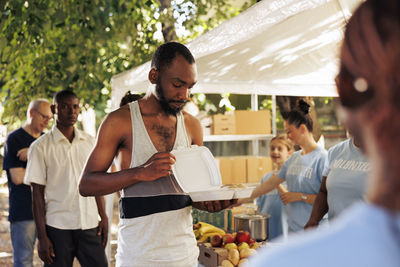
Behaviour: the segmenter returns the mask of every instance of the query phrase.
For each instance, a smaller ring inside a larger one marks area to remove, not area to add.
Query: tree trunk
[[[171,1],[169,0],[159,0],[161,6],[160,11],[160,21],[162,21],[162,32],[165,43],[166,42],[177,40],[177,37],[175,29],[175,19],[173,15],[173,9],[171,5]]]

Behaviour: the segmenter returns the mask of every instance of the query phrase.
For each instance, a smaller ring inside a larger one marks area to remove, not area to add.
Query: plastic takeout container
[[[191,197],[193,201],[202,201],[225,200],[236,198],[245,198],[250,196],[254,188],[232,188],[222,187],[222,183],[221,176],[217,162],[207,147],[201,146],[193,146],[189,148],[182,148],[174,150],[171,152],[176,157],[176,161],[172,168],[172,171],[178,183],[184,192],[185,192]]]

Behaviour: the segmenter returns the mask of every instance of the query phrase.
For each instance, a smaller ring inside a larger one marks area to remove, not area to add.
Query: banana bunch
[[[194,225],[194,233],[196,237],[197,240],[201,242],[205,242],[207,241],[209,237],[211,237],[216,234],[223,236],[225,235],[225,231],[220,228],[214,226],[210,224],[203,222],[198,222],[198,223]]]

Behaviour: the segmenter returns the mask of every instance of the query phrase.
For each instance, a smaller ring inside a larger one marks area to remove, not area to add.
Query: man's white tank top
[[[197,266],[197,259],[199,253],[193,231],[191,211],[190,212],[191,199],[185,195],[172,175],[149,182],[140,182],[122,190],[120,202],[120,219],[118,235],[118,246],[116,258],[116,266]],[[132,157],[130,167],[135,167],[143,164],[157,151],[149,136],[141,115],[139,104],[135,101],[129,104],[130,109],[133,137]],[[183,114],[177,113],[176,137],[173,149],[190,146],[186,133]]]
[[[132,157],[130,167],[131,168],[139,166],[143,164],[153,155],[158,152],[153,144],[147,131],[141,115],[139,104],[137,101],[129,103],[131,115],[131,120],[133,128],[132,130],[133,134],[133,142]],[[132,196],[136,197],[141,196],[153,196],[169,194],[182,194],[183,192],[175,180],[172,175],[171,176],[162,178],[149,182],[141,182],[133,185],[122,190],[121,197],[128,197]],[[188,147],[190,146],[186,132],[184,121],[184,118],[181,112],[177,114],[177,119],[176,136],[173,149],[180,147]]]

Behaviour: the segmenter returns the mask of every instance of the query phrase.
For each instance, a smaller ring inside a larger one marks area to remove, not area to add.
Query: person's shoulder
[[[284,166],[288,166],[292,164],[293,163],[297,162],[302,161],[302,150],[297,150],[299,151],[294,151],[290,157],[285,161],[282,167]],[[282,169],[278,171],[279,173]]]
[[[345,140],[340,142],[334,145],[330,148],[329,147],[328,153],[333,154],[337,153],[341,151],[343,151],[343,149],[349,146],[350,140],[351,139],[347,139]]]
[[[113,111],[106,115],[101,124],[98,133],[98,138],[120,138],[120,136],[124,135],[131,131],[132,124],[131,120],[130,111],[129,105],[125,105]]]
[[[191,121],[195,121],[199,122],[198,118],[197,118],[189,113],[185,111],[182,111],[182,113],[186,122],[186,120]]]
[[[130,127],[131,123],[130,110],[129,105],[125,105],[113,111],[106,115],[101,125],[102,130],[103,129],[105,128],[113,130],[120,130],[129,125]]]
[[[322,158],[327,158],[328,156],[328,152],[324,147],[318,146],[316,150],[315,149],[316,153],[316,156]]]
[[[201,127],[199,119],[189,113],[185,111],[182,111],[182,114],[184,118],[185,125],[189,126],[190,127]]]
[[[19,128],[14,130],[10,132],[7,136],[7,140],[12,140],[12,139],[20,137],[23,133],[24,129],[23,131],[22,127]]]
[[[290,156],[288,160],[292,158],[292,160],[297,157],[301,157],[302,153],[302,150],[296,150],[298,151],[294,151],[291,156]]]
[[[9,136],[19,135],[23,133],[23,131],[24,131],[22,127],[18,128],[10,132],[8,135]]]
[[[30,144],[29,149],[31,151],[38,151],[36,152],[42,151],[42,153],[45,149],[50,147],[51,145],[52,147],[51,136],[51,132],[47,132],[39,137]]]
[[[45,133],[40,136],[35,140],[34,140],[30,146],[30,148],[41,146],[47,146],[48,143],[51,137],[52,133],[52,131],[48,131],[50,132]]]
[[[117,121],[115,122],[130,120],[130,108],[128,104],[127,104],[109,113],[105,118],[105,120],[113,122],[113,121]]]

